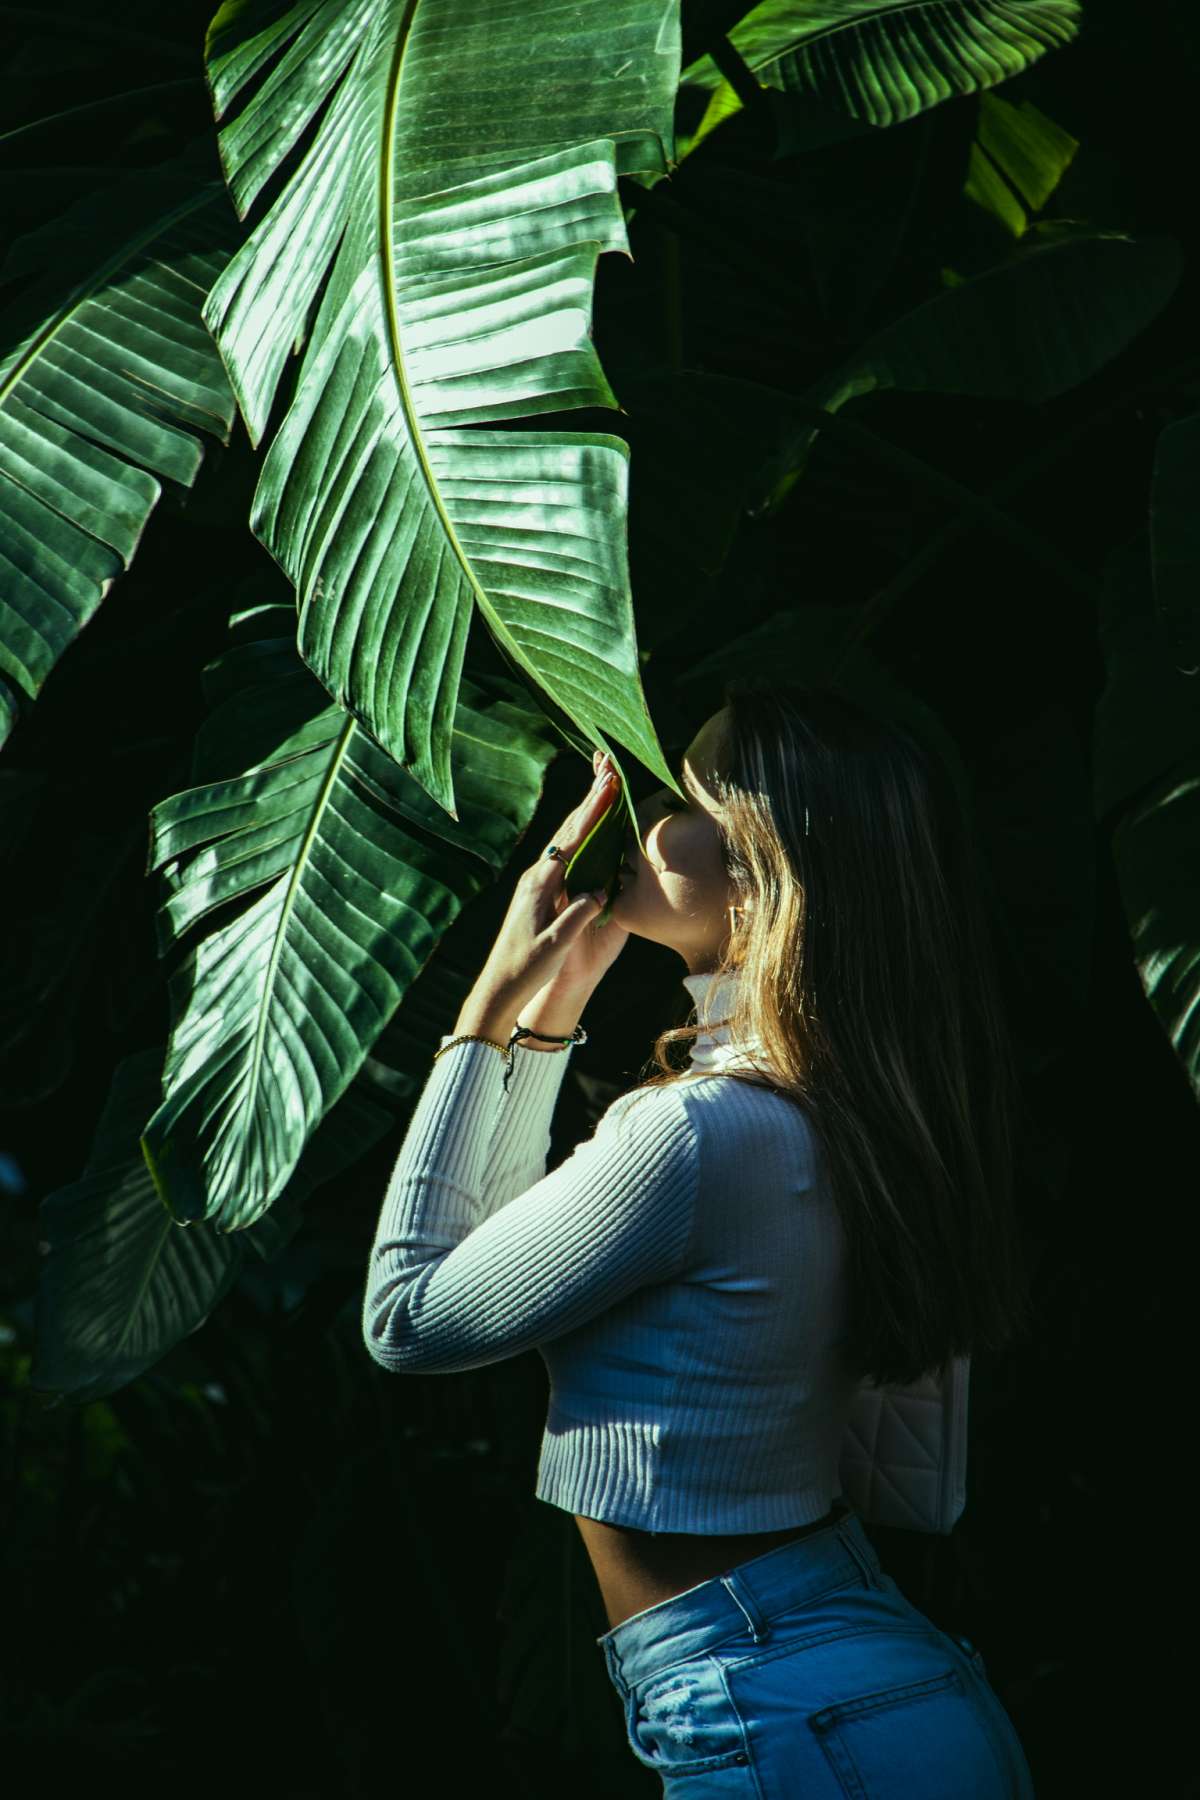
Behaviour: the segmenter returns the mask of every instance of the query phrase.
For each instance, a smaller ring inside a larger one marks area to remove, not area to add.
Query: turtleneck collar
[[[737,969],[720,973],[702,973],[683,977],[683,984],[693,1000],[701,1029],[692,1045],[690,1053],[690,1070],[705,1071],[743,1062],[762,1051],[757,1039],[734,1042],[731,1021],[741,976]],[[703,1026],[706,1017],[713,1022],[710,1028]]]

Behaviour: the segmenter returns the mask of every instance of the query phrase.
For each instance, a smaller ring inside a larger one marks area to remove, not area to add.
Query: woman
[[[968,836],[943,775],[904,732],[874,720],[837,692],[734,683],[681,759],[682,800],[665,787],[640,804],[610,921],[593,930],[604,895],[566,899],[563,867],[616,792],[607,758],[596,757],[596,782],[542,857],[523,872],[493,950],[428,1075],[383,1203],[364,1300],[363,1337],[373,1358],[388,1370],[462,1371],[539,1347],[550,1373],[551,1396],[536,1493],[573,1513],[595,1570],[610,1627],[599,1640],[637,1758],[660,1773],[668,1796],[805,1800],[841,1795],[933,1800],[993,1800],[1034,1791],[1019,1740],[975,1653],[939,1630],[899,1592],[837,1487],[837,1451],[859,1380],[913,1380],[954,1354],[1012,1343],[1026,1323],[1010,1191],[1013,1073],[997,1002]],[[619,1097],[574,1154],[545,1175],[551,1116],[584,1005],[633,932],[680,955],[699,1022],[658,1036],[657,1075]],[[691,1041],[687,1068],[674,1069],[665,1046]]]

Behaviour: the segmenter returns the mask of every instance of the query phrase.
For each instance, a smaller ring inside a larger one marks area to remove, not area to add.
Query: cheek
[[[673,878],[692,889],[700,889],[708,894],[724,888],[727,878],[721,839],[712,827],[694,819],[687,818],[678,820],[676,832],[666,834],[663,844],[664,877]]]
[[[641,829],[647,857],[638,861],[639,873],[648,872],[659,886],[668,893],[692,895],[697,888],[709,892],[716,886],[723,888],[728,879],[724,858],[723,841],[715,827],[689,812],[664,812]]]

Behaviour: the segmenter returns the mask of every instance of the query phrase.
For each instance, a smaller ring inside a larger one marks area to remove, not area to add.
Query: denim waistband
[[[841,1498],[833,1503],[840,1515],[822,1530],[784,1544],[634,1615],[598,1638],[612,1679],[622,1694],[649,1673],[662,1667],[667,1646],[672,1659],[701,1653],[748,1629],[755,1644],[770,1638],[770,1620],[832,1590],[854,1583],[878,1587],[882,1574],[880,1562],[854,1509]]]

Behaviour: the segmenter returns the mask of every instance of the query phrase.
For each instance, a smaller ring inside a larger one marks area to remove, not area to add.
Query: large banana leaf
[[[1018,74],[1050,50],[1065,44],[1076,34],[1083,10],[1076,0],[906,0],[764,0],[733,28],[728,39],[760,83],[871,127],[884,127],[906,120],[947,99],[984,90]],[[680,84],[712,92],[713,98],[688,146],[690,151],[739,108],[739,99],[711,56],[703,56],[683,70]]]
[[[58,659],[93,614],[114,579],[128,566],[165,479],[189,486],[203,461],[202,430],[227,442],[235,404],[221,361],[199,314],[204,296],[241,234],[226,194],[206,162],[192,155],[81,200],[60,218],[15,243],[1,273],[7,281],[33,278],[0,320],[0,743],[19,717],[21,698],[33,700]]]
[[[151,867],[163,869],[169,888],[159,918],[161,949],[203,927],[171,983],[174,1023],[164,1074],[164,1099],[144,1130],[143,1150],[165,1202],[180,1222],[203,1217],[235,1230],[260,1218],[284,1186],[312,1130],[348,1085],[405,992],[462,906],[501,871],[536,808],[544,769],[553,754],[541,719],[516,685],[497,678],[493,692],[464,680],[453,733],[461,818],[454,822],[315,681],[295,654],[291,608],[270,606],[235,615],[236,644],[208,670],[207,694],[218,706],[197,743],[196,785],[157,806],[152,815]]]
[[[300,651],[327,688],[453,817],[457,816],[450,747],[466,634],[476,606],[507,657],[597,746],[611,734],[672,786],[641,692],[625,551],[627,448],[612,435],[480,428],[534,415],[615,404],[589,337],[593,279],[600,251],[628,249],[616,177],[654,180],[667,170],[679,52],[677,0],[610,0],[603,6],[564,8],[555,0],[502,9],[492,0],[301,0],[282,11],[274,0],[224,4],[209,32],[209,70],[219,119],[245,100],[219,137],[235,205],[243,215],[310,128],[313,139],[273,205],[211,292],[204,314],[219,341],[253,440],[262,439],[292,347],[306,339],[294,397],[265,459],[251,524],[297,587]]]
[[[39,1207],[39,1229],[46,1248],[36,1292],[33,1387],[68,1394],[79,1403],[107,1395],[142,1374],[202,1324],[235,1282],[248,1244],[266,1259],[284,1248],[302,1221],[302,1203],[313,1187],[335,1175],[369,1148],[391,1124],[391,1114],[354,1086],[323,1123],[273,1212],[237,1238],[204,1224],[186,1231],[173,1222],[157,1193],[138,1146],[138,1131],[160,1092],[161,1049],[138,1052],[117,1067],[83,1175],[44,1198]]]
[[[1153,605],[1145,535],[1110,561],[1100,611],[1100,635],[1107,679],[1095,713],[1093,772],[1095,816],[1111,828],[1114,864],[1138,972],[1148,999],[1176,1053],[1194,1093],[1200,1099],[1200,684],[1173,666],[1165,624]]]
[[[1134,240],[1115,234],[1036,243],[990,271],[947,289],[877,333],[854,355],[853,368],[843,376],[857,394],[879,388],[958,394],[1035,403],[1050,399],[1085,380],[1135,337],[1166,304],[1179,280],[1179,246],[1171,239]]]
[[[1180,249],[1172,239],[1133,240],[1116,234],[1041,240],[1031,230],[1008,260],[980,275],[950,286],[871,336],[841,368],[831,373],[810,396],[832,413],[854,398],[882,389],[962,395],[1032,403],[1044,402],[1089,378],[1139,334],[1170,300],[1180,277]],[[784,446],[764,470],[761,486],[776,506],[789,491],[820,428],[807,419],[788,434]]]
[[[116,1069],[85,1170],[78,1180],[47,1196],[39,1206],[40,1233],[47,1246],[35,1300],[35,1349],[31,1378],[35,1388],[68,1392],[81,1401],[102,1397],[142,1373],[205,1319],[235,1281],[245,1246],[207,1228],[186,1232],[177,1229],[159,1199],[138,1148],[138,1131],[158,1084],[162,1053],[150,1050],[129,1058]]]

